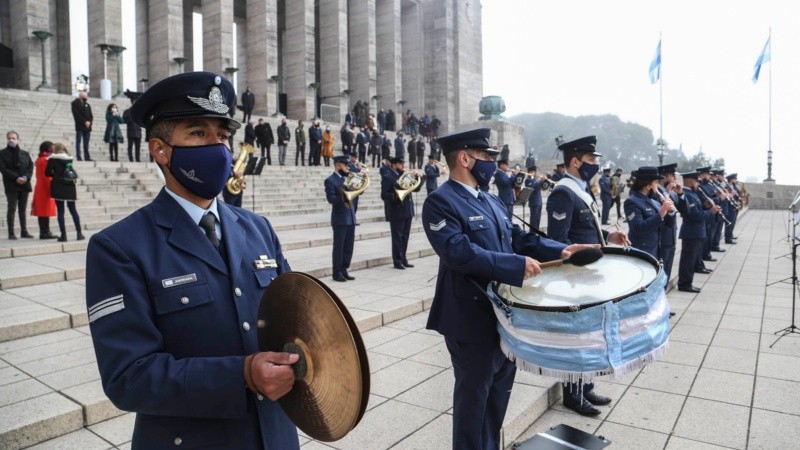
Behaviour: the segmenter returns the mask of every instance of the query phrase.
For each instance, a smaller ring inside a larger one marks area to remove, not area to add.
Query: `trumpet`
[[[664,195],[662,194],[659,188],[656,188],[654,191],[660,199],[663,204],[665,202],[669,199]],[[677,214],[677,208],[673,205],[670,210],[669,214],[674,216],[676,212]]]
[[[434,164],[440,167],[441,170],[446,170],[448,169],[448,165],[447,164],[442,162],[437,159],[433,159]]]

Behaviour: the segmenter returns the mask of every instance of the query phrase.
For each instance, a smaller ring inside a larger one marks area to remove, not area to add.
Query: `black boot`
[[[67,238],[65,234],[61,234],[59,238],[56,240],[59,242],[67,242]]]

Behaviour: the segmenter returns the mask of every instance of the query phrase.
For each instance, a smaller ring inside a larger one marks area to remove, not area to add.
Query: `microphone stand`
[[[795,316],[796,300],[798,288],[797,263],[797,254],[798,240],[795,236],[792,245],[792,276],[766,285],[769,286],[779,283],[785,283],[789,282],[792,286],[792,302],[791,323],[789,326],[772,333],[776,335],[780,333],[778,337],[768,348],[772,348],[781,338],[790,334],[800,334],[800,328],[797,327],[795,321]],[[794,226],[796,229],[796,222]]]

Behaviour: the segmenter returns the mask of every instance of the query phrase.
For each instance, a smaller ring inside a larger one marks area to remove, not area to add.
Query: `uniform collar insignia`
[[[207,110],[221,114],[225,114],[229,112],[229,107],[225,103],[220,89],[217,86],[213,86],[208,95],[208,99],[197,97],[187,96],[188,99],[197,105]]]

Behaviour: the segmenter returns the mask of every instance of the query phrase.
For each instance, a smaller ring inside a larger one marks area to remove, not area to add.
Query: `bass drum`
[[[597,376],[610,375],[619,378],[632,371],[645,366],[664,353],[668,345],[669,325],[669,306],[664,290],[666,275],[658,263],[651,255],[635,249],[612,247],[603,247],[604,258],[582,267],[568,265],[544,270],[542,274],[528,280],[520,287],[497,284],[488,285],[487,292],[496,313],[502,349],[521,369],[546,376],[556,377],[566,382],[589,382]]]

